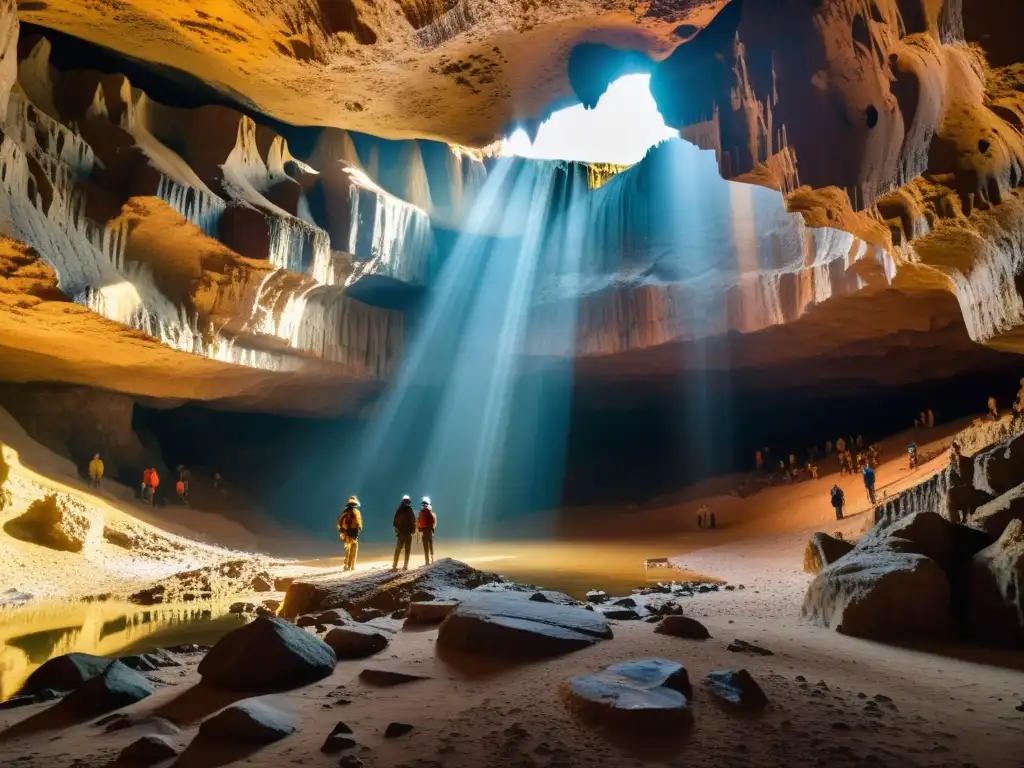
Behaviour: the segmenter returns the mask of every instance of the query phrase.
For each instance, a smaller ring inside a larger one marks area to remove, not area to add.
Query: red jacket
[[[417,527],[420,531],[424,531],[428,530],[432,532],[435,530],[437,523],[437,517],[430,508],[422,508],[419,513],[417,521]]]

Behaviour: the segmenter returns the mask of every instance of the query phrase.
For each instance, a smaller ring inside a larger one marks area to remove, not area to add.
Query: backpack
[[[420,530],[428,530],[432,532],[435,529],[437,522],[436,516],[431,509],[421,509],[417,521],[417,528]]]

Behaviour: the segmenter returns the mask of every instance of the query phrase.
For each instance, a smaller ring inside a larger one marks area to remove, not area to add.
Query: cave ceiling
[[[561,165],[546,191],[557,204],[546,228],[571,209],[581,217],[586,262],[572,275],[539,273],[529,331],[519,351],[537,367],[572,356],[580,379],[639,392],[701,367],[735,374],[742,386],[782,387],[816,381],[853,389],[867,382],[895,386],[967,371],[1007,367],[1024,348],[1024,198],[1024,54],[1011,31],[1024,22],[1024,5],[997,0],[697,0],[512,2],[505,0],[224,0],[185,3],[178,0],[0,0],[0,181],[5,195],[0,206],[0,377],[14,381],[70,381],[147,397],[309,415],[358,411],[393,378],[424,299],[432,296],[443,242],[467,233],[500,241],[521,236],[530,211],[516,209],[513,185],[500,183],[494,161],[472,151],[571,102],[593,104],[611,79],[625,72],[648,71],[659,110],[683,140],[661,145],[628,170]],[[217,94],[206,106],[183,105],[72,48],[57,65],[51,31],[95,44],[184,88]],[[571,344],[554,345],[547,321],[568,307],[578,315]],[[288,144],[289,126],[318,128],[307,142]],[[552,174],[517,161],[513,178]],[[478,213],[485,189],[491,214]]]

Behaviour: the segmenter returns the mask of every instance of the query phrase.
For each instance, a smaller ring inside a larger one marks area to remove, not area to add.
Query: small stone
[[[763,691],[750,674],[745,669],[740,670],[728,670],[711,672],[703,681],[710,691],[719,701],[736,708],[747,710],[761,710],[768,704],[768,700]]]
[[[635,600],[629,597],[625,597],[613,601],[612,605],[628,608],[634,608],[638,605]]]
[[[408,613],[408,608],[401,608],[396,610],[389,614],[389,618],[396,620],[403,620],[407,617]]]
[[[364,623],[375,619],[382,618],[386,615],[381,611],[374,608],[364,608],[358,612],[356,619],[359,623]]]
[[[321,751],[328,754],[336,753],[353,747],[357,744],[351,737],[352,731],[350,727],[343,722],[338,722],[321,747]]]
[[[774,655],[772,651],[742,640],[737,639],[731,644],[726,649],[732,652],[745,653],[753,655],[768,656]]]
[[[831,724],[831,728],[834,730],[843,731],[847,731],[851,730],[850,726],[846,723],[841,721],[836,721]]]
[[[410,624],[436,624],[441,622],[456,608],[457,603],[453,601],[440,601],[430,600],[410,603],[406,620]]]
[[[801,675],[797,675],[794,679],[798,682],[807,682],[805,676]]]
[[[680,663],[659,659],[627,662],[612,666],[597,674],[571,678],[563,686],[563,693],[568,700],[570,708],[583,717],[628,731],[673,729],[691,722],[692,717],[687,696],[693,692],[685,669]]]
[[[164,737],[157,735],[146,735],[127,746],[119,755],[118,763],[135,766],[150,766],[174,758],[179,754],[179,750]]]
[[[412,725],[398,722],[392,722],[387,727],[384,734],[385,738],[391,739],[400,737],[412,731],[414,727]]]
[[[711,637],[705,626],[696,620],[685,616],[671,615],[664,618],[655,629],[656,633],[669,635],[677,638],[704,640]]]
[[[359,675],[359,679],[372,685],[387,687],[418,681],[431,678],[427,675],[420,674],[398,670],[393,670],[378,668],[366,668],[361,671]]]
[[[633,608],[610,607],[608,608],[603,608],[601,612],[607,619],[625,621],[639,620],[641,617]]]
[[[530,596],[529,600],[536,602],[542,602],[546,603],[551,601],[547,597],[543,592],[536,592]]]
[[[889,697],[885,695],[881,694],[877,694],[873,697],[875,701],[881,703],[891,703],[893,700]]]
[[[357,624],[333,628],[324,638],[325,642],[333,649],[338,660],[364,658],[383,651],[388,645],[389,641],[387,636],[382,632],[370,627]]]
[[[604,603],[608,598],[607,593],[601,590],[589,590],[585,596],[588,602],[596,604]]]

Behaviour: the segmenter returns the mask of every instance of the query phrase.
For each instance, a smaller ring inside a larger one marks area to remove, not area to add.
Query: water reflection
[[[98,602],[33,605],[0,610],[0,701],[14,695],[30,674],[49,658],[72,652],[82,652],[102,656],[124,655],[182,643],[211,643],[245,620],[228,612],[230,601],[208,602],[146,607],[125,603]]]

